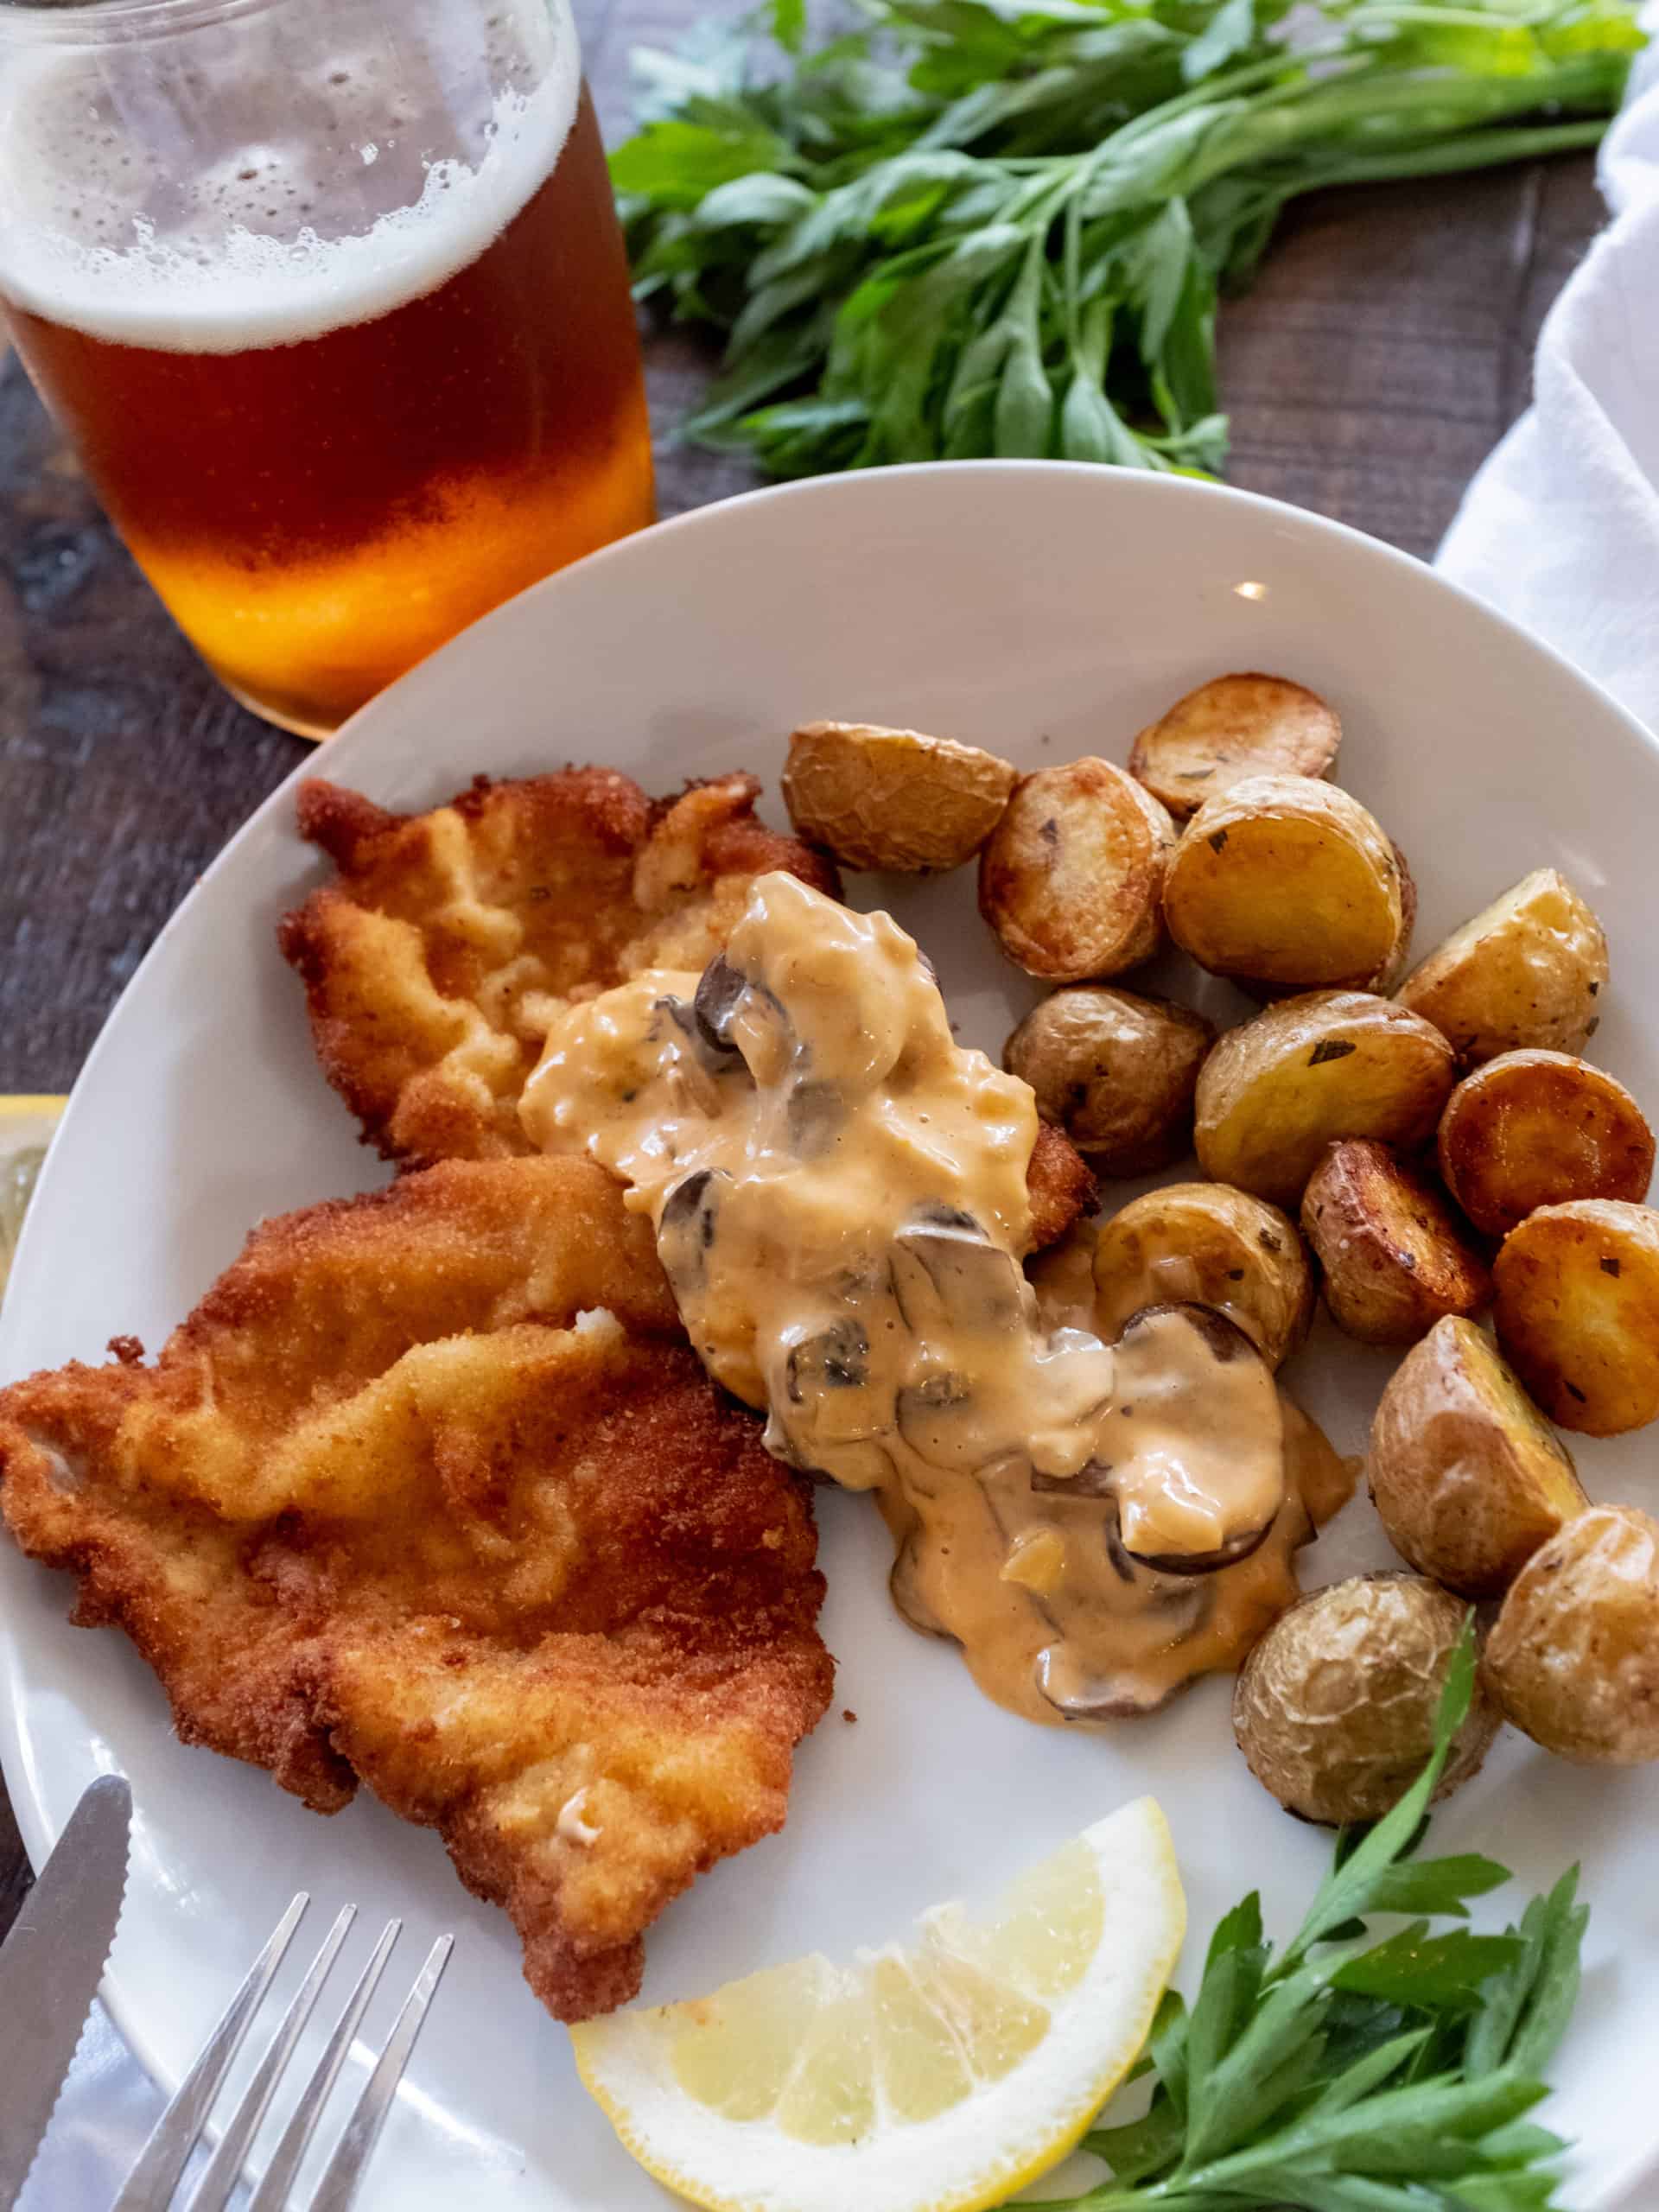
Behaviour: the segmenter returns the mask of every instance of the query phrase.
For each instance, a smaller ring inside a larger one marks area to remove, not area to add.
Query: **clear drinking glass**
[[[21,355],[137,557],[181,626],[233,694],[269,720],[319,736],[461,626],[531,582],[652,519],[649,434],[624,253],[567,0],[91,0],[90,5],[0,6],[0,296]]]

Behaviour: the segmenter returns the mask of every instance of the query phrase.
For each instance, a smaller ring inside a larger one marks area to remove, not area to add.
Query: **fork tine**
[[[357,1907],[347,1904],[340,1910],[288,2008],[235,2113],[229,2119],[212,2159],[189,2202],[189,2212],[223,2212],[238,2180],[243,2160],[356,1914]]]
[[[324,2172],[310,2206],[310,2212],[348,2212],[454,1945],[454,1936],[445,1934],[434,1943]]]
[[[157,2123],[110,2212],[164,2212],[200,2133],[208,2112],[309,1901],[308,1892],[297,1893],[209,2038],[200,2056]]]
[[[320,2061],[293,2112],[246,2212],[284,2212],[293,2180],[391,1952],[401,1931],[401,1923],[394,1918],[387,1923],[353,1992]]]

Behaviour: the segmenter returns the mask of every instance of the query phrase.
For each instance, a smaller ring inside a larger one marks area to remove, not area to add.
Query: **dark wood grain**
[[[116,997],[166,918],[230,833],[310,748],[257,722],[219,692],[149,594],[13,359],[0,379],[0,1091],[67,1090]],[[1225,309],[1221,338],[1224,387],[1234,421],[1233,481],[1338,518],[1421,556],[1431,554],[1470,475],[1525,401],[1537,323],[1600,219],[1587,157],[1460,181],[1325,195],[1293,210],[1253,294]],[[747,487],[742,464],[676,446],[672,432],[710,372],[708,346],[687,333],[652,332],[645,352],[664,517]],[[700,13],[693,0],[628,0],[585,27],[590,73],[610,136],[626,127],[627,48],[667,38]],[[8,1923],[28,1878],[20,1844],[0,1797],[0,1928]]]

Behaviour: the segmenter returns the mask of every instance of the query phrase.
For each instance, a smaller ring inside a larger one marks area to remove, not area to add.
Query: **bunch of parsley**
[[[1138,2072],[1156,2076],[1153,2098],[1143,2119],[1090,2132],[1084,2144],[1110,2165],[1109,2182],[1040,2212],[1245,2212],[1246,2208],[1301,2208],[1303,2212],[1554,2212],[1562,2141],[1524,2116],[1546,2094],[1541,2077],[1576,2002],[1586,1909],[1576,1903],[1576,1869],[1502,1936],[1431,1929],[1431,1921],[1466,1918],[1468,1901],[1509,1879],[1507,1869],[1478,1854],[1415,1859],[1430,1798],[1472,1694],[1473,1634],[1466,1631],[1441,1698],[1434,1751],[1422,1776],[1392,1813],[1358,1839],[1346,1834],[1300,1933],[1276,1955],[1264,1945],[1259,1898],[1249,1897],[1216,1928],[1193,2005],[1166,1993]],[[1365,1927],[1367,1915],[1405,1916],[1405,1923],[1376,1940]]]
[[[1205,472],[1221,466],[1227,436],[1216,392],[1214,321],[1219,293],[1248,280],[1289,199],[1324,185],[1456,173],[1594,143],[1619,99],[1631,55],[1642,44],[1632,0],[1324,0],[1286,22],[1292,0],[856,0],[861,29],[813,44],[807,37],[804,0],[767,0],[757,16],[697,35],[682,52],[638,54],[643,124],[611,159],[640,294],[727,333],[723,373],[690,430],[704,442],[739,448],[777,476],[957,456],[1052,456]]]

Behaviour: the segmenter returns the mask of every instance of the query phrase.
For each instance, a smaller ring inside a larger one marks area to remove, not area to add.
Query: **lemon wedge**
[[[23,1215],[48,1143],[67,1102],[62,1097],[46,1096],[0,1096],[0,1292],[3,1288],[21,1230]]]
[[[979,2212],[1032,2180],[1070,2152],[1140,2051],[1184,1938],[1186,1910],[1166,1822],[1156,1802],[1146,1797],[1121,1808],[1028,1871],[979,1914],[950,1904],[925,1914],[910,1944],[861,1955],[848,1967],[816,1955],[731,1983],[703,1999],[614,2014],[571,2029],[578,2071],[626,2147],[658,2181],[712,2212]]]

